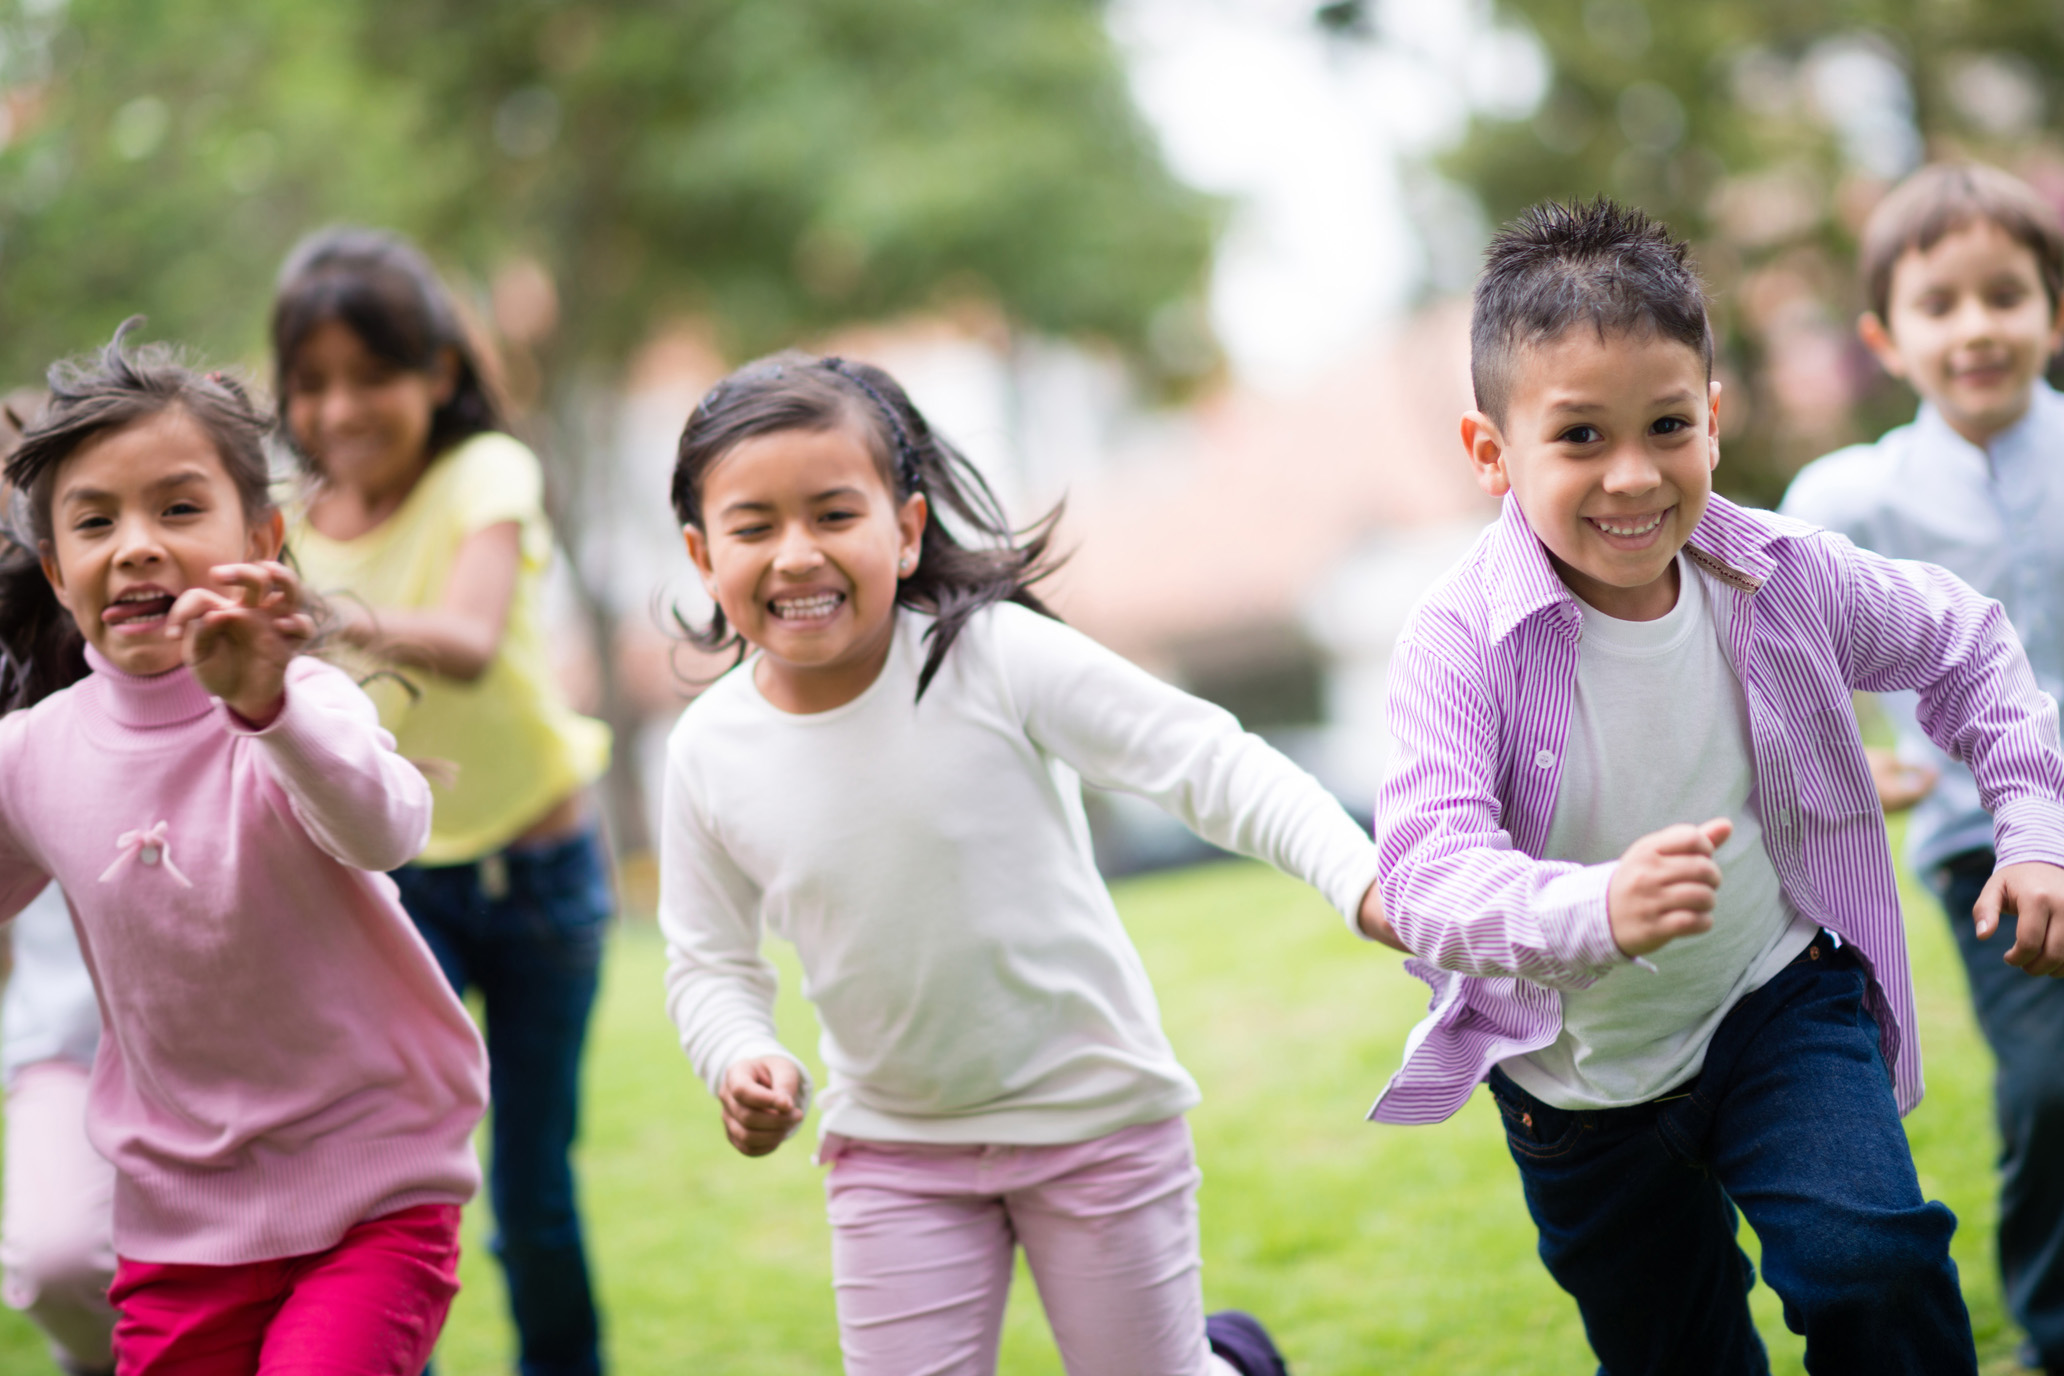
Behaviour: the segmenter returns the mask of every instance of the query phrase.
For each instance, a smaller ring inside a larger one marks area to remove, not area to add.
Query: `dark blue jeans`
[[[1862,1004],[1867,979],[1855,956],[1823,933],[1801,956],[1722,1019],[1697,1077],[1648,1104],[1601,1111],[1566,1111],[1541,1103],[1495,1069],[1490,1077],[1548,1270],[1576,1299],[1604,1376],[1768,1373],[1768,1359],[1747,1307],[1755,1271],[1735,1240],[1739,1208],[1762,1241],[1764,1278],[1783,1300],[1786,1323],[1807,1339],[1806,1366],[1814,1374],[1943,1376],[1977,1372],[1972,1333],[1948,1247],[1956,1221],[1945,1206],[1922,1197],[1879,1046],[1879,1028]]]
[[[2007,1307],[2029,1336],[2033,1364],[2064,1376],[2064,980],[2033,977],[2003,962],[2014,937],[2012,917],[2005,918],[1992,938],[1981,942],[1975,935],[1971,911],[1994,866],[1994,854],[1988,850],[1957,855],[1934,876],[1965,966],[1978,1020],[1997,1060],[1996,1109],[2002,1143],[1999,1254]]]
[[[577,1131],[580,1067],[607,923],[613,908],[608,870],[595,833],[535,847],[516,847],[472,864],[405,868],[394,873],[405,906],[460,995],[477,986],[484,1000],[491,1097],[489,1191],[497,1232],[493,1246],[505,1269],[522,1376],[593,1376],[600,1371],[599,1338],[570,1159]]]

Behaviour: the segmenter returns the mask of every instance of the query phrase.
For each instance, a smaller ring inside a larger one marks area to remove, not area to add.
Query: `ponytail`
[[[921,699],[965,624],[986,605],[1009,600],[1052,618],[1054,614],[1032,589],[1063,562],[1052,550],[1061,505],[1023,530],[1012,528],[991,488],[964,455],[933,431],[899,384],[887,372],[868,364],[787,351],[747,365],[717,384],[699,403],[683,430],[670,492],[681,524],[702,528],[701,487],[709,468],[738,444],[757,436],[784,431],[821,431],[856,425],[898,504],[921,492],[929,505],[916,569],[898,584],[897,603],[933,616],[916,696]],[[717,606],[705,626],[696,627],[674,614],[692,643],[705,650],[746,652],[743,642]],[[967,531],[978,543],[963,544],[953,529]]]

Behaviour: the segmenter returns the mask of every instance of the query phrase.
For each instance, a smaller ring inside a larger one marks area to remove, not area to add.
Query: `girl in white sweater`
[[[668,1003],[688,1056],[720,1101],[730,1142],[747,1156],[772,1152],[801,1122],[810,1092],[805,1070],[774,1034],[774,973],[759,952],[764,927],[795,943],[823,1029],[822,1125],[842,1349],[852,1376],[993,1373],[1015,1243],[1022,1243],[1070,1376],[1281,1376],[1281,1356],[1250,1316],[1203,1313],[1194,1196],[1198,1178],[1183,1114],[1200,1096],[1161,1032],[1151,985],[1093,865],[1081,781],[1147,796],[1209,839],[1307,880],[1369,931],[1382,932],[1373,844],[1322,787],[1223,712],[1159,681],[1051,617],[1030,588],[1048,569],[1052,517],[1017,542],[982,479],[930,429],[891,377],[867,365],[789,354],[752,364],[715,387],[687,421],[671,490],[688,548],[718,608],[697,640],[740,649],[743,661],[688,707],[669,741],[660,918],[669,941]]]

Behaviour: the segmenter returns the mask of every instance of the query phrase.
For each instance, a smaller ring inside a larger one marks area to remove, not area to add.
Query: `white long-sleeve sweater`
[[[1350,916],[1377,875],[1373,843],[1320,785],[1223,711],[1169,686],[1067,626],[1010,603],[971,617],[922,701],[913,701],[930,619],[903,609],[885,670],[860,697],[832,711],[798,716],[774,708],[754,686],[752,661],[722,678],[686,710],[669,740],[659,917],[669,944],[668,1005],[695,1070],[713,1087],[738,1059],[785,1052],[772,1025],[775,973],[760,953],[763,927],[795,943],[823,1030],[822,1131],[865,1140],[1050,1144],[1081,1141],[1186,1111],[1199,1095],[1163,1036],[1150,983],[1093,863],[1080,782],[1144,795],[1210,840],[1307,880]]]

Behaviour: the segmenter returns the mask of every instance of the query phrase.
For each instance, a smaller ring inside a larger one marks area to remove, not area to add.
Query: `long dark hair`
[[[739,444],[755,437],[785,431],[825,431],[851,426],[863,437],[897,503],[922,492],[930,505],[916,569],[899,582],[896,602],[934,617],[916,694],[921,700],[961,629],[979,609],[1000,601],[1016,602],[1051,618],[1054,614],[1031,589],[1060,565],[1052,546],[1061,506],[1023,530],[1011,527],[990,487],[963,454],[934,432],[892,376],[869,364],[786,351],[748,364],[714,386],[690,415],[681,437],[670,496],[680,523],[704,530],[700,488],[710,467]],[[693,643],[706,650],[746,649],[718,606],[700,628],[675,615]],[[980,543],[965,546],[948,525],[947,518]]]
[[[27,707],[86,676],[85,640],[43,573],[39,556],[52,539],[52,500],[59,467],[88,442],[175,409],[190,417],[210,440],[236,490],[247,522],[255,525],[273,513],[264,440],[271,426],[238,382],[223,372],[202,373],[183,364],[169,346],[151,343],[127,354],[123,342],[142,317],[132,317],[121,325],[110,342],[97,356],[54,364],[48,373],[50,395],[5,463],[5,479],[10,488],[6,552],[0,555],[0,713]]]
[[[274,387],[280,430],[306,469],[320,471],[313,457],[302,450],[286,422],[289,378],[296,353],[317,328],[333,321],[347,326],[370,353],[404,372],[422,373],[434,371],[447,350],[457,361],[453,395],[433,412],[426,445],[430,459],[478,433],[505,429],[503,409],[490,382],[482,346],[469,332],[450,294],[424,255],[405,238],[385,231],[334,225],[305,236],[289,253],[278,276],[271,326],[275,373]]]

